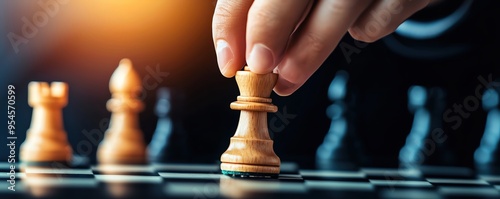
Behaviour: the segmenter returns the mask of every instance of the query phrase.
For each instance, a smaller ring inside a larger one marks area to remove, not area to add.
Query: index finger
[[[212,24],[213,41],[216,49],[218,65],[222,74],[226,77],[233,77],[237,71],[243,67],[245,63],[245,47],[246,49],[245,38],[248,11],[254,1],[242,0],[219,0],[217,3],[214,14]]]

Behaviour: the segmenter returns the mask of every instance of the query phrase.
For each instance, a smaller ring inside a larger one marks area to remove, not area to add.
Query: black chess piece
[[[478,167],[487,167],[496,166],[500,165],[500,150],[498,147],[500,140],[500,110],[499,106],[500,96],[499,91],[493,88],[489,88],[484,92],[482,99],[483,109],[487,112],[487,116],[486,121],[484,132],[479,146],[476,150],[474,154],[474,161]]]
[[[149,161],[157,163],[174,162],[186,162],[188,150],[187,143],[187,136],[180,119],[174,114],[175,110],[172,104],[174,101],[174,96],[172,90],[167,88],[159,88],[157,94],[157,101],[155,109],[155,112],[158,117],[158,121],[151,141],[148,147],[148,151]]]
[[[409,88],[408,93],[408,109],[414,116],[412,126],[410,132],[407,137],[406,142],[400,151],[399,156],[400,163],[406,167],[413,167],[428,164],[436,164],[443,165],[450,164],[453,159],[451,152],[444,141],[433,139],[433,134],[439,134],[443,133],[442,124],[442,117],[445,106],[445,93],[443,89],[435,87],[431,88],[416,85]]]
[[[331,124],[328,132],[325,137],[323,143],[318,148],[316,154],[316,164],[319,169],[346,169],[355,168],[359,162],[359,150],[357,139],[355,139],[354,130],[354,126],[350,121],[351,113],[347,111],[348,107],[346,102],[347,84],[349,77],[348,73],[344,71],[337,72],[328,89],[328,97],[333,102],[328,108],[326,112],[331,119]]]

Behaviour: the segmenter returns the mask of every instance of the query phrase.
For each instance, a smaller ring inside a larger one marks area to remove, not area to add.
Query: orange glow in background
[[[233,79],[224,78],[217,67],[211,32],[211,24],[215,1],[153,0],[144,1],[134,0],[69,0],[64,4],[56,0],[14,0],[0,2],[0,35],[4,38],[0,43],[1,59],[0,81],[2,85],[14,84],[18,93],[17,97],[18,111],[17,122],[20,132],[25,132],[31,119],[31,109],[27,102],[27,86],[30,81],[62,81],[69,84],[69,102],[67,107],[63,109],[65,126],[71,142],[76,143],[81,140],[87,139],[82,132],[100,128],[108,123],[102,123],[110,114],[106,108],[106,102],[111,96],[109,89],[110,77],[122,58],[129,58],[138,72],[141,80],[147,79],[149,88],[145,88],[142,98],[146,106],[145,110],[141,113],[141,121],[146,138],[153,132],[157,118],[153,111],[156,100],[156,92],[159,87],[168,87],[183,91],[186,106],[183,110],[184,115],[199,114],[200,108],[217,103],[227,112],[231,111],[227,106],[232,98],[223,101],[216,97],[199,102],[198,98],[214,93],[236,96],[237,89]],[[26,20],[32,23],[37,19],[36,33],[25,43],[19,43],[17,53],[6,35],[12,33],[24,38],[23,28]],[[57,7],[50,7],[49,14],[42,5],[57,2]],[[53,14],[45,21],[39,16]],[[207,91],[206,87],[215,89]]]
[[[9,7],[5,15],[6,32],[11,32],[23,37],[24,18],[31,22],[42,19],[37,17],[41,13],[49,14],[41,4],[46,5],[53,14],[41,27],[37,27],[37,33],[25,43],[18,44],[19,52],[15,53],[10,43],[5,49],[10,58],[12,64],[25,69],[15,75],[25,75],[31,72],[59,75],[59,79],[64,79],[64,75],[70,76],[76,72],[78,77],[88,76],[94,78],[100,78],[96,73],[111,73],[117,65],[120,59],[126,57],[130,58],[139,70],[147,65],[154,66],[158,64],[163,68],[172,72],[188,65],[195,60],[204,60],[214,64],[215,56],[211,39],[211,18],[215,3],[210,1],[169,1],[161,0],[139,1],[135,0],[77,1],[33,1],[22,0],[4,2]],[[39,77],[35,74],[34,78],[44,78],[44,76]],[[56,8],[49,4],[57,4]],[[101,78],[107,78],[108,74]]]

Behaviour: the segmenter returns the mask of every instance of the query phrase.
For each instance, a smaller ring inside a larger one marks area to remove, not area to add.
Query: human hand
[[[430,0],[292,0],[219,0],[215,9],[212,26],[213,38],[216,49],[219,67],[222,74],[227,77],[231,77],[247,63],[252,72],[263,74],[273,72],[278,73],[279,77],[274,90],[278,95],[289,95],[296,91],[320,66],[334,49],[347,31],[353,38],[366,42],[373,42],[392,32],[406,19],[414,13],[426,6]]]

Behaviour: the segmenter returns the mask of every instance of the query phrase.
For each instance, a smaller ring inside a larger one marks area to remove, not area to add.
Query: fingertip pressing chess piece
[[[250,72],[247,66],[243,71],[238,71],[235,77],[240,91],[240,95],[235,102],[231,103],[230,108],[234,110],[241,110],[238,126],[234,135],[230,140],[230,144],[227,150],[221,156],[221,169],[223,174],[236,177],[277,177],[280,171],[280,160],[273,150],[273,142],[270,138],[268,130],[267,119],[267,112],[277,112],[277,107],[271,104],[272,100],[270,96],[273,88],[276,83],[278,75],[273,73],[265,74],[258,74]]]
[[[146,148],[142,131],[140,130],[138,113],[143,110],[144,106],[139,97],[142,90],[141,83],[139,76],[133,67],[132,62],[128,59],[122,59],[118,67],[111,76],[109,87],[112,94],[112,98],[106,104],[108,110],[112,113],[110,123],[103,140],[98,147],[97,155],[97,159],[100,164],[142,164],[146,163]]]
[[[20,148],[20,160],[25,163],[58,162],[65,164],[70,164],[72,156],[72,149],[67,139],[67,134],[64,129],[62,113],[62,108],[66,106],[68,102],[68,85],[63,82],[52,82],[50,85],[46,82],[30,82],[28,86],[28,103],[33,108],[33,112],[30,127],[27,131],[26,139]]]

